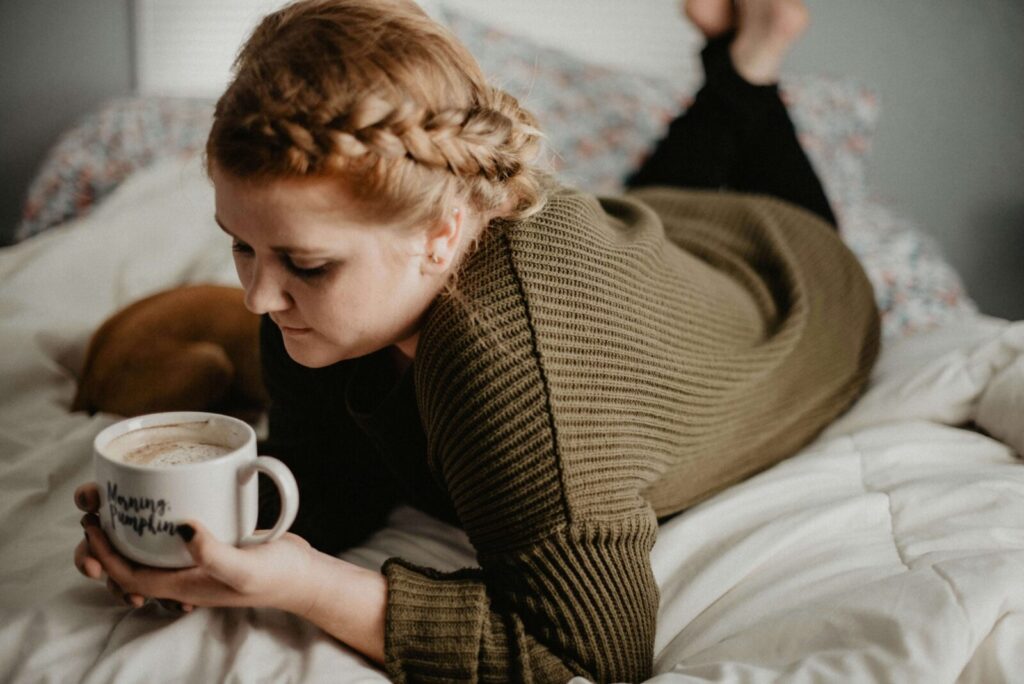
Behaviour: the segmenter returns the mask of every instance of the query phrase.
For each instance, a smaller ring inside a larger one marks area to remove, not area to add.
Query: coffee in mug
[[[112,440],[107,446],[107,453],[112,458],[128,464],[156,466],[169,466],[203,462],[215,458],[231,451],[231,446],[225,446],[207,421],[149,427],[131,431]]]
[[[100,523],[111,542],[122,554],[145,565],[170,568],[195,565],[176,527],[187,518],[198,519],[219,540],[241,546],[270,541],[283,535],[293,522],[298,509],[298,489],[289,468],[276,459],[256,454],[256,436],[252,427],[237,418],[214,413],[185,411],[150,414],[126,419],[101,431],[94,440],[94,462],[100,497]],[[280,490],[281,513],[272,530],[254,533],[258,511],[257,472],[265,472]]]

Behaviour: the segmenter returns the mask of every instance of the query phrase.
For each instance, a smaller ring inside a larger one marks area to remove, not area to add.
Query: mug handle
[[[275,540],[284,534],[294,522],[298,510],[299,496],[296,481],[292,473],[286,465],[277,459],[269,456],[258,456],[252,466],[251,476],[255,476],[257,472],[263,472],[273,481],[277,488],[279,493],[281,511],[273,528],[268,531],[255,532],[242,538],[239,543],[240,547],[263,543]],[[249,477],[242,477],[243,482]]]

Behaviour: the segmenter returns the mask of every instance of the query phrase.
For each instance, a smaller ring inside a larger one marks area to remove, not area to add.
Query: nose
[[[248,281],[245,285],[245,295],[244,300],[245,306],[253,313],[259,315],[290,309],[292,305],[291,297],[284,288],[280,285],[278,276],[273,271],[258,264],[254,264],[250,270]]]

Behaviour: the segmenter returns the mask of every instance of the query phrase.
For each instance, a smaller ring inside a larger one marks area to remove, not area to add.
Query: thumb
[[[196,520],[190,519],[178,524],[176,533],[183,539],[188,550],[196,564],[214,578],[235,588],[243,583],[244,578],[249,574],[244,552],[234,546],[220,541],[204,526]]]

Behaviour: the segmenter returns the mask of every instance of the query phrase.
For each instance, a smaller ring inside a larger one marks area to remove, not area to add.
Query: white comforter
[[[1024,681],[1024,467],[1016,453],[1024,447],[1024,324],[979,317],[885,346],[867,395],[800,454],[673,519],[662,527],[651,560],[661,592],[653,682],[736,681],[824,681],[971,682]],[[236,284],[227,239],[212,222],[212,193],[195,160],[169,160],[135,175],[91,215],[0,252],[0,559],[0,673],[9,681],[376,681],[384,678],[369,662],[298,618],[274,610],[204,609],[179,617],[152,603],[134,611],[114,600],[102,585],[79,576],[71,558],[81,533],[71,495],[77,485],[91,479],[91,439],[117,416],[67,413],[88,335],[112,311],[151,292],[191,281]],[[446,570],[474,563],[465,535],[409,507],[394,511],[388,527],[344,558],[374,568],[392,554]],[[972,420],[985,432],[962,427]]]

